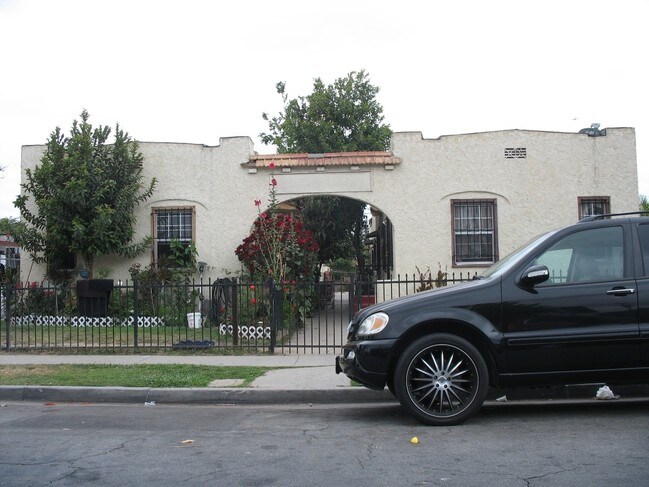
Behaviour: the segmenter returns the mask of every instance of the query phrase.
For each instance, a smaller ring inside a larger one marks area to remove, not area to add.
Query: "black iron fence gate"
[[[166,350],[185,350],[221,353],[337,353],[346,340],[346,328],[353,314],[360,308],[427,288],[450,285],[470,278],[453,276],[427,281],[415,276],[385,281],[360,282],[352,278],[314,283],[296,282],[254,282],[237,279],[221,279],[205,283],[187,282],[181,284],[153,285],[134,282],[104,282],[83,281],[72,286],[56,286],[35,282],[25,286],[4,286],[0,298],[2,309],[1,344],[4,351],[52,350],[72,353],[99,351],[119,353]]]

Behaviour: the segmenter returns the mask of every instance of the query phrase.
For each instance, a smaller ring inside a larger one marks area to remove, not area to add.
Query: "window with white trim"
[[[195,227],[194,229],[195,212],[193,207],[184,207],[182,208],[154,208],[152,214],[154,242],[154,261],[159,265],[169,265],[169,258],[172,253],[171,245],[173,241],[177,241],[184,246],[189,245],[194,239]]]
[[[496,199],[487,200],[451,200],[453,248],[453,265],[490,265],[498,260],[496,205]]]

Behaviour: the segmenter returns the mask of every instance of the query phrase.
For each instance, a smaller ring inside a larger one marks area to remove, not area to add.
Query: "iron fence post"
[[[270,353],[275,353],[277,331],[284,318],[283,315],[283,293],[282,289],[277,287],[273,279],[268,282],[271,306],[270,311],[269,323],[270,327],[270,344],[269,349]]]
[[[6,332],[6,351],[8,352],[10,351],[11,341],[10,335],[11,327],[11,304],[12,286],[8,285],[5,288],[5,295],[4,297],[6,305],[5,308]],[[2,304],[0,301],[0,308]]]
[[[274,340],[276,345],[277,330],[284,326],[284,312],[283,301],[284,291],[283,287],[279,287],[276,291],[275,312],[275,336]]]
[[[138,281],[135,277],[133,280],[133,310],[134,334],[134,349],[137,350],[138,348],[138,323],[139,319],[138,312]]]
[[[231,293],[232,323],[233,330],[232,333],[233,342],[233,346],[238,346],[239,342],[239,325],[238,294],[239,286],[234,278],[230,281],[231,285],[228,286]]]
[[[349,288],[349,320],[351,321],[356,310],[356,282],[357,278],[355,273],[353,277],[354,278],[350,279]]]
[[[272,355],[275,351],[276,339],[276,334],[275,311],[275,285],[274,280],[270,279],[269,278],[268,282],[270,302],[270,314],[269,318],[270,336],[270,341],[269,350]]]

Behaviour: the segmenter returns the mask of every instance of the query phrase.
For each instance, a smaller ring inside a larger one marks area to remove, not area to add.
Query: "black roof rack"
[[[603,214],[599,215],[593,215],[579,220],[579,223],[589,222],[608,218],[618,216],[641,215],[649,215],[649,211],[645,210],[641,210],[637,211],[618,213]]]

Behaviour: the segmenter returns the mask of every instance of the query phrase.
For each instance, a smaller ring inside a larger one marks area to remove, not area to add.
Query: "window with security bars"
[[[194,208],[163,208],[153,210],[154,236],[155,245],[154,246],[154,260],[159,265],[167,266],[174,265],[169,261],[172,254],[172,249],[171,245],[173,241],[177,241],[184,246],[189,245],[194,239]]]
[[[452,200],[452,204],[453,265],[489,265],[497,261],[496,200]]]
[[[606,196],[600,196],[596,197],[578,197],[579,215],[579,219],[586,218],[591,216],[609,214],[610,212],[610,198]]]
[[[1,251],[0,254],[0,264],[4,264],[7,269],[19,269],[20,257],[19,249],[14,247],[7,247],[3,256]],[[67,267],[72,269],[75,267]]]

